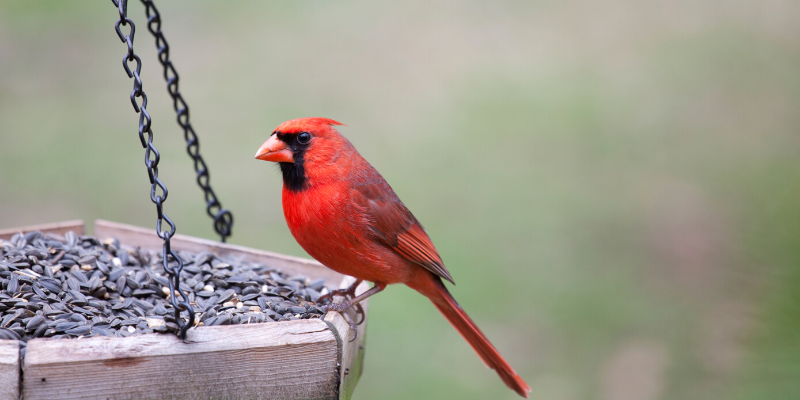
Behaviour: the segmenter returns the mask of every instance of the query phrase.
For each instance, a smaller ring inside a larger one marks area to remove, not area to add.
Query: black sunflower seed
[[[88,325],[84,325],[69,329],[63,331],[67,334],[77,336],[83,336],[89,334],[91,331],[92,327]]]
[[[6,289],[8,293],[12,294],[16,293],[19,288],[19,282],[16,274],[12,274]]]
[[[54,326],[54,329],[58,332],[64,332],[69,329],[75,328],[79,325],[77,322],[71,321],[63,321],[65,322],[60,322]]]

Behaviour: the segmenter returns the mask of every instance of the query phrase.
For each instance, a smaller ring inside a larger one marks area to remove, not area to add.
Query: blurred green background
[[[280,174],[275,166],[253,159],[256,150],[278,123],[308,115],[332,118],[349,125],[340,129],[384,176],[427,229],[455,279],[454,295],[533,390],[532,399],[800,399],[800,3],[793,1],[537,1],[342,2],[158,1],[165,32],[217,194],[235,216],[233,243],[304,256],[286,228],[280,204]],[[148,227],[156,225],[134,112],[128,99],[132,84],[119,64],[126,50],[112,29],[118,15],[110,2],[0,1],[0,228],[73,219],[106,219]],[[371,300],[366,365],[354,399],[516,399],[424,298],[404,287],[393,287]],[[143,59],[143,79],[161,160],[160,175],[171,191],[165,208],[183,234],[215,238],[174,117],[140,3],[132,0],[128,11],[137,25],[135,50]]]

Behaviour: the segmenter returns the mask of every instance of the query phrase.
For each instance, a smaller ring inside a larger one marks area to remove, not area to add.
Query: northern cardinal
[[[503,358],[453,298],[441,280],[454,282],[423,227],[401,201],[386,181],[333,126],[343,124],[327,118],[302,118],[288,121],[278,126],[256,154],[256,159],[279,163],[283,178],[282,203],[286,221],[292,234],[305,251],[324,265],[340,273],[352,276],[358,280],[351,290],[364,280],[375,283],[371,289],[343,303],[331,304],[327,309],[342,311],[381,291],[389,284],[403,283],[427,297],[473,348],[488,367],[495,370],[506,385],[526,399],[531,389]]]

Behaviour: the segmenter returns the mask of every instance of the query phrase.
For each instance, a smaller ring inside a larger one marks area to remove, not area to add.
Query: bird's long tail
[[[425,283],[411,286],[429,298],[437,308],[478,354],[487,367],[494,369],[506,385],[521,396],[527,398],[531,390],[527,383],[523,380],[503,358],[476,325],[458,304],[438,277],[430,275],[431,279],[427,279]]]

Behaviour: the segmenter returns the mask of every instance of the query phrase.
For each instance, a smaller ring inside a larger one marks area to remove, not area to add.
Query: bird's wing
[[[453,279],[443,263],[433,244],[422,226],[400,200],[389,186],[383,179],[371,182],[356,185],[351,189],[354,201],[366,210],[372,232],[378,240],[389,247],[408,260],[453,283]]]

